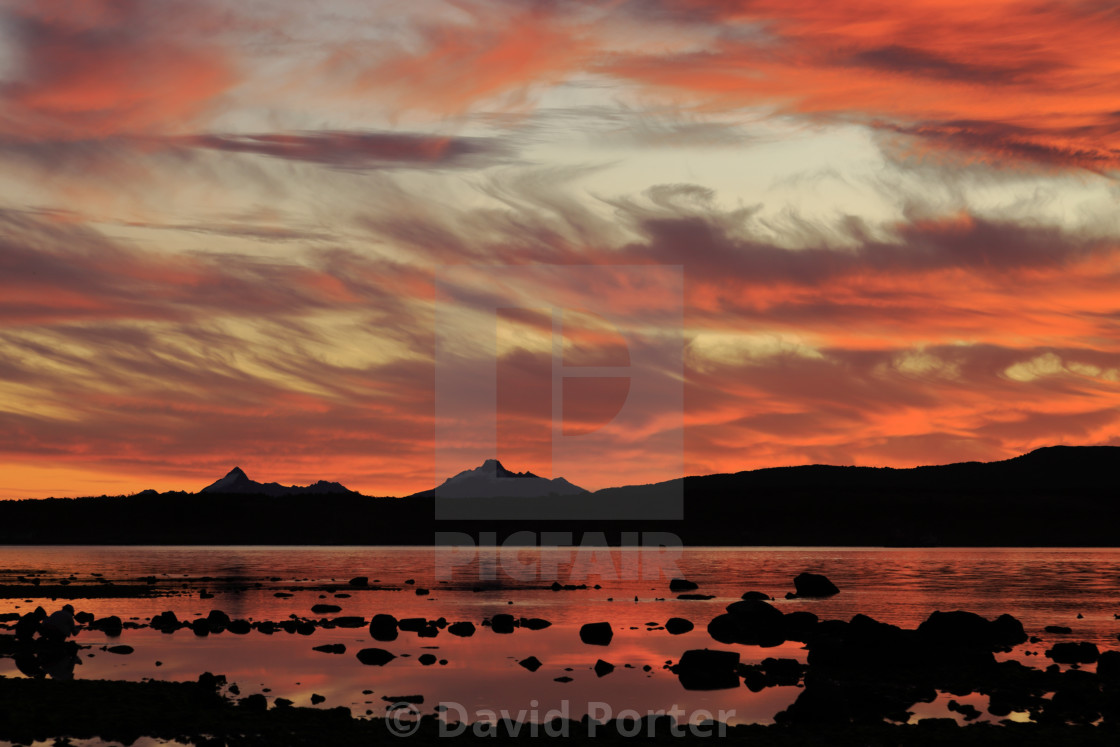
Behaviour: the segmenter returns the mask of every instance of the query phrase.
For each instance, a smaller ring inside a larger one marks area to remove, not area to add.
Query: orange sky
[[[901,466],[1008,457],[1047,444],[1120,444],[1120,222],[1115,179],[1120,161],[1120,14],[1105,2],[642,0],[526,4],[512,0],[282,3],[0,0],[0,499],[200,488],[238,464],[256,479],[300,484],[328,478],[373,495],[411,494],[446,476],[435,458],[437,438],[468,467],[491,446],[477,440],[474,425],[497,419],[497,454],[512,468],[550,474],[554,452],[551,383],[557,349],[564,365],[628,365],[629,385],[602,378],[565,382],[563,432],[598,434],[574,446],[563,475],[588,489],[700,473],[812,462]],[[460,429],[439,427],[438,339],[455,342],[456,377],[503,382],[496,404],[477,403]],[[448,316],[436,284],[459,264],[494,267],[457,290],[468,302]],[[587,267],[585,280],[514,284],[509,267]],[[683,278],[683,288],[641,282],[622,268],[660,267]],[[567,303],[561,348],[552,348],[552,298]],[[475,343],[497,333],[497,364]],[[531,309],[488,318],[484,308]],[[610,319],[578,313],[589,302]]]

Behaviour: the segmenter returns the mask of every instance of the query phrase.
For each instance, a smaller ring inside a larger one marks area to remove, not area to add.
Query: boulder
[[[542,666],[542,662],[535,656],[529,656],[529,657],[517,663],[531,672],[535,672]]]
[[[367,576],[357,576],[349,580],[348,584],[353,587],[367,587],[369,584],[369,580]]]
[[[614,665],[599,658],[594,667],[595,674],[600,678],[614,671],[615,667]]]
[[[785,641],[785,631],[784,616],[782,612],[766,602],[758,600],[744,600],[727,605],[727,613],[712,620],[708,627],[709,634],[717,641],[723,643],[736,643],[769,647],[779,645]]]
[[[739,652],[702,649],[696,649],[683,652],[679,662],[670,669],[677,675],[681,684],[687,690],[709,690],[739,688],[740,680],[736,670],[739,664],[740,656]]]
[[[526,629],[534,631],[544,629],[551,626],[551,622],[547,620],[539,618],[522,618],[519,622],[519,626]]]
[[[794,583],[797,597],[829,597],[839,593],[839,589],[824,575],[804,572],[794,578]]]
[[[110,637],[119,637],[123,629],[123,624],[121,620],[118,616],[113,615],[95,620],[90,626],[91,629],[100,630]],[[17,636],[19,631],[17,623]]]
[[[760,591],[749,591],[744,593],[740,598],[745,601],[752,600],[771,601],[772,597]]]
[[[249,621],[244,619],[235,619],[230,622],[228,626],[229,633],[230,632],[237,635],[247,635],[251,630],[251,625]]]
[[[1090,664],[1098,661],[1100,654],[1098,647],[1094,643],[1081,641],[1083,642],[1063,642],[1057,643],[1045,652],[1046,656],[1059,663],[1076,664]]]
[[[447,631],[453,635],[460,637],[472,637],[476,631],[476,628],[474,624],[468,621],[462,621],[450,624],[447,628]]]
[[[180,623],[176,615],[173,611],[166,611],[152,617],[150,623],[151,628],[164,633],[172,633],[180,627]]]
[[[425,627],[429,623],[424,617],[414,617],[412,618],[401,618],[397,624],[399,630],[407,632],[416,632]]]
[[[690,621],[684,618],[676,617],[671,617],[664,625],[666,631],[673,635],[678,635],[690,632],[694,629],[694,624]]]
[[[398,635],[398,621],[393,615],[385,614],[375,614],[372,619],[369,628],[370,635],[375,640],[385,642],[389,642],[397,639]]]
[[[334,614],[340,612],[342,608],[340,606],[332,604],[316,604],[311,607],[311,612],[315,614]]]
[[[501,613],[492,616],[491,621],[491,627],[493,632],[501,634],[510,634],[514,632],[514,618],[511,614]]]
[[[698,584],[692,581],[682,578],[675,578],[670,581],[669,587],[670,591],[677,592],[685,592],[694,591],[699,588]]]
[[[437,658],[434,654],[428,653],[424,653],[418,657],[419,663],[424,666],[429,666],[436,663]]]
[[[598,645],[605,646],[609,645],[613,637],[613,630],[609,622],[596,622],[584,624],[581,628],[579,634],[582,642],[589,645]]]
[[[313,693],[310,698],[311,705],[317,705],[321,703],[325,702],[326,698],[322,694]]]

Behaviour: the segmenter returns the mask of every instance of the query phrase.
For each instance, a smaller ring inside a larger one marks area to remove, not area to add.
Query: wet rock
[[[424,617],[414,617],[412,618],[403,618],[396,624],[400,631],[409,632],[417,632],[426,626],[428,622]]]
[[[434,654],[426,653],[419,656],[418,659],[419,663],[424,666],[429,666],[437,662],[437,658]]]
[[[476,631],[476,628],[474,624],[468,621],[462,621],[453,623],[447,627],[447,631],[451,634],[460,637],[472,637]]]
[[[739,664],[740,656],[739,652],[702,649],[695,649],[683,652],[679,662],[670,669],[679,679],[682,686],[687,690],[710,690],[738,688],[741,682],[736,670]]]
[[[1049,625],[1044,628],[1044,632],[1051,634],[1070,634],[1073,632],[1070,627],[1058,625]]]
[[[85,611],[80,611],[75,614],[75,621],[78,623],[87,625],[93,622],[95,618],[93,614]]]
[[[315,632],[315,623],[311,621],[301,620],[296,623],[296,632],[301,635],[310,636]]]
[[[127,645],[116,645],[105,648],[108,653],[123,655],[126,655],[134,653],[134,648]]]
[[[681,600],[702,601],[714,599],[715,595],[695,593],[688,593],[684,594],[678,594],[677,599]],[[634,601],[638,601],[636,597]]]
[[[670,581],[669,587],[670,591],[677,592],[686,592],[693,591],[699,588],[698,584],[692,581],[682,578],[675,578]]]
[[[1102,679],[1111,680],[1120,679],[1120,651],[1105,651],[1100,653],[1097,663],[1097,673]]]
[[[694,629],[694,624],[690,621],[684,618],[674,617],[666,621],[664,626],[667,632],[672,635],[679,635],[687,633]]]
[[[292,593],[284,592],[277,592],[272,595],[276,598],[290,598],[294,596]]]
[[[369,578],[366,576],[356,576],[358,577],[351,578],[348,582],[349,585],[353,587],[367,587],[369,584]]]
[[[313,693],[310,698],[311,705],[317,705],[325,702],[326,698],[322,694]]]
[[[949,711],[958,713],[962,715],[965,721],[970,721],[975,719],[982,715],[978,709],[970,704],[962,704],[955,700],[948,701],[947,708]]]
[[[597,645],[608,646],[613,638],[613,630],[609,622],[596,622],[584,624],[581,628],[579,634],[582,642],[589,645]]]
[[[815,598],[832,596],[839,593],[839,589],[825,575],[803,572],[793,579],[797,597],[802,598],[806,597]]]
[[[430,622],[415,632],[419,638],[433,638],[438,636],[439,628]]]
[[[614,665],[599,658],[594,666],[594,670],[597,676],[601,678],[614,671],[615,667]]]
[[[385,642],[393,641],[397,639],[398,635],[398,621],[393,615],[385,614],[375,614],[372,619],[369,628],[370,635],[375,640]]]
[[[364,627],[366,623],[364,618],[359,616],[340,616],[330,620],[331,625],[338,628],[353,629]]]
[[[1098,647],[1094,643],[1081,641],[1083,642],[1063,642],[1057,643],[1051,648],[1045,651],[1045,655],[1056,662],[1069,664],[1080,663],[1090,664],[1097,661],[1100,655]]]
[[[535,656],[529,656],[529,657],[517,663],[531,672],[535,672],[542,666],[542,662]]]
[[[950,612],[935,611],[929,618],[918,626],[917,631],[926,641],[938,646],[959,647],[975,646],[993,650],[1006,649],[1027,641],[1027,636],[1020,621],[1009,615],[1002,615],[993,622],[977,614],[958,610]]]
[[[199,676],[197,681],[200,686],[208,690],[217,690],[227,684],[227,678],[223,675],[216,675],[210,672],[204,672]]]
[[[510,614],[501,613],[492,616],[491,621],[491,627],[493,632],[501,634],[510,634],[514,632],[514,617]]]
[[[330,604],[316,604],[311,607],[311,612],[315,614],[333,614],[341,611],[341,606]]]
[[[420,587],[415,588],[415,594],[418,596],[426,596],[430,594],[430,590],[426,588]]]
[[[784,637],[788,640],[803,642],[808,642],[814,631],[819,621],[818,616],[811,612],[800,610],[796,610],[784,615],[783,620]]]
[[[390,652],[379,648],[367,648],[359,651],[356,655],[361,664],[375,666],[383,666],[397,657]]]
[[[568,683],[573,681],[573,678],[566,676],[561,676],[553,679],[555,682],[564,683]]]
[[[334,644],[326,644],[313,647],[312,650],[325,653],[336,654],[344,654],[346,651],[346,646],[343,644],[338,643]]]
[[[289,708],[295,703],[289,699],[279,697],[274,700],[274,704],[276,708],[284,709]]]
[[[191,622],[190,626],[195,635],[199,637],[204,637],[210,635],[210,628],[206,619],[204,618],[200,618]]]

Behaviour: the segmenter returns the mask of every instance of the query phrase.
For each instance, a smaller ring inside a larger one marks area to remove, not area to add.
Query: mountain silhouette
[[[409,497],[466,498],[494,497],[499,498],[538,498],[580,495],[589,492],[561,477],[547,479],[528,472],[516,472],[506,469],[498,459],[488,459],[477,468],[463,471],[447,479],[433,490],[423,491]]]
[[[235,466],[230,472],[220,479],[202,489],[199,493],[282,496],[286,495],[335,494],[356,493],[335,482],[319,481],[309,486],[285,486],[274,482],[260,483],[250,479],[241,468]]]

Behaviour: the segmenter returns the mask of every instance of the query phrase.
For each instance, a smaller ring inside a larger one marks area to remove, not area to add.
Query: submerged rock
[[[679,635],[690,632],[694,629],[694,624],[690,621],[684,618],[674,617],[666,621],[664,628],[672,635]]]
[[[704,649],[694,649],[683,652],[679,662],[670,669],[677,675],[681,684],[687,690],[706,690],[739,688],[740,680],[736,670],[740,661],[739,652]]]
[[[447,631],[451,634],[460,637],[472,637],[476,631],[476,628],[474,624],[468,621],[462,621],[453,623],[447,627]]]
[[[386,650],[378,648],[368,648],[358,651],[356,656],[362,664],[376,666],[383,666],[397,657],[393,654]]]

